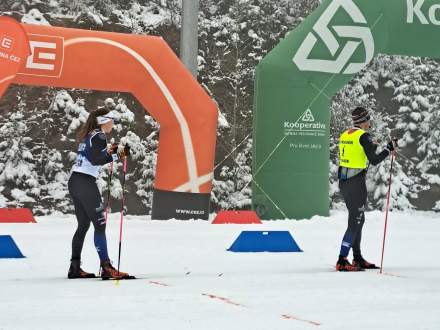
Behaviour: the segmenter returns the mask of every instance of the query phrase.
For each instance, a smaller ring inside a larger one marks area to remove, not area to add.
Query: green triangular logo
[[[303,115],[301,119],[304,122],[314,122],[315,120],[313,115],[310,109],[307,109]]]

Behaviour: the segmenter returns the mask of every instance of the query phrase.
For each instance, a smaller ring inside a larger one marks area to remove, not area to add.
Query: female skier
[[[105,230],[106,226],[106,220],[104,214],[105,209],[96,182],[101,166],[116,160],[125,158],[129,152],[128,146],[118,149],[118,145],[107,145],[106,135],[112,131],[114,120],[114,116],[109,109],[104,107],[91,112],[84,126],[80,132],[77,160],[73,168],[68,184],[69,192],[73,200],[78,226],[72,241],[72,249],[71,262],[68,274],[68,279],[81,278],[94,278],[95,274],[86,272],[81,269],[81,253],[85,237],[91,222],[94,227],[94,243],[100,259],[100,271],[102,279],[118,279],[131,278],[127,273],[119,272],[114,268],[109,260]]]

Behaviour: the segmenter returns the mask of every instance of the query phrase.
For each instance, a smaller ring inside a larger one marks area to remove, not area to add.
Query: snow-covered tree
[[[27,205],[42,213],[48,210],[72,211],[65,182],[76,156],[76,133],[87,118],[89,112],[110,98],[125,122],[121,125],[116,125],[113,136],[115,143],[125,138],[133,148],[133,156],[129,163],[126,194],[130,212],[141,213],[150,211],[154,179],[159,127],[132,96],[118,93],[106,93],[84,90],[56,90],[49,88],[21,87],[12,86],[0,102],[0,137],[0,178],[4,179],[0,193],[0,205],[25,205],[20,200],[28,199]],[[242,177],[250,178],[251,151],[246,151],[251,142],[254,69],[260,60],[320,4],[320,0],[205,0],[200,2],[199,27],[199,82],[219,106],[220,120],[217,135],[216,165],[213,198],[213,208],[249,208],[251,193]],[[440,174],[439,163],[440,128],[439,99],[440,74],[438,61],[420,58],[380,55],[337,94],[332,103],[330,178],[332,203],[340,202],[336,177],[338,148],[336,139],[351,124],[350,111],[359,104],[374,111],[374,125],[372,133],[384,145],[389,134],[401,137],[401,148],[396,159],[393,186],[393,205],[398,208],[439,209]],[[161,35],[175,52],[179,54],[179,43],[181,0],[0,0],[0,13],[28,23],[129,33]],[[387,185],[388,162],[384,162],[368,175],[370,207],[382,208]],[[5,166],[25,165],[29,181],[15,178],[6,180]],[[117,165],[113,182],[111,206],[118,207],[116,201],[122,192],[120,182],[121,168]],[[7,154],[4,144],[30,151],[23,155]],[[108,167],[105,167],[99,185],[105,192]],[[25,127],[21,140],[16,133]]]
[[[0,158],[2,161],[0,164],[0,182],[2,198],[3,203],[2,207],[10,205],[19,206],[23,206],[36,201],[40,195],[39,184],[39,178],[33,156],[31,151],[32,147],[31,145],[32,139],[24,135],[28,127],[24,119],[23,111],[19,111],[6,118],[8,119],[1,118],[0,134],[1,138],[0,149]]]
[[[399,114],[393,112],[395,104],[389,99],[387,104],[383,104],[383,91],[389,89],[394,93],[395,82],[392,80],[397,72],[408,66],[408,61],[401,57],[379,56],[366,68],[355,76],[353,80],[334,97],[332,108],[332,136],[330,147],[332,157],[337,163],[338,146],[337,139],[343,131],[352,125],[350,113],[356,106],[364,106],[372,112],[372,126],[370,133],[379,143],[378,152],[389,141],[389,137],[399,135],[394,128],[400,121]],[[394,165],[392,199],[396,199],[395,208],[405,209],[414,207],[411,200],[417,197],[417,193],[420,189],[417,178],[413,174],[414,166],[404,158],[398,157]],[[384,162],[370,169],[367,179],[367,183],[369,194],[369,206],[375,208],[383,208],[386,197],[388,186],[389,162]],[[333,200],[338,201],[340,197],[336,192],[336,177],[332,176],[330,181],[333,195]],[[333,171],[336,175],[336,167]]]
[[[243,144],[242,150],[236,153],[236,157],[234,159],[234,164],[230,166],[226,165],[221,167],[221,170],[219,180],[213,180],[213,187],[211,196],[211,200],[214,204],[215,208],[222,210],[229,209],[248,209],[251,204],[251,183],[252,179],[251,166],[251,159],[250,154],[252,150],[252,139],[248,139],[246,144]]]

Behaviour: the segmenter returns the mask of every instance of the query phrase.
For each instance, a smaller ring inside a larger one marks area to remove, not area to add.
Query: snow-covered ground
[[[438,214],[425,212],[405,213],[391,212],[385,258],[385,271],[390,275],[379,275],[377,271],[357,273],[337,273],[333,269],[346,223],[346,213],[337,211],[328,218],[316,217],[310,221],[266,221],[261,225],[215,225],[202,221],[150,221],[145,217],[128,217],[125,223],[121,269],[137,275],[140,279],[132,281],[71,280],[66,280],[71,239],[75,226],[74,216],[50,216],[37,218],[38,224],[0,224],[0,234],[12,235],[27,259],[0,259],[0,329],[172,329],[198,329],[202,330],[227,329],[253,330],[260,329],[406,329],[411,330],[440,329],[440,218]],[[300,253],[234,253],[225,251],[243,229],[260,230],[289,230],[304,252]],[[379,263],[383,230],[383,213],[369,212],[363,238],[364,255],[368,260]],[[93,248],[91,228],[87,237],[83,252],[83,268],[89,271],[97,271],[98,265],[96,253]],[[112,214],[107,232],[111,257],[117,261],[119,214]]]

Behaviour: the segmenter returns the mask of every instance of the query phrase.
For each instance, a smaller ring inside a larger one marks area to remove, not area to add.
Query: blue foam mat
[[[25,256],[23,255],[13,239],[10,235],[0,235],[0,259],[3,258],[25,258]]]
[[[228,250],[234,252],[302,252],[302,251],[292,236],[289,231],[242,231],[241,233]]]

